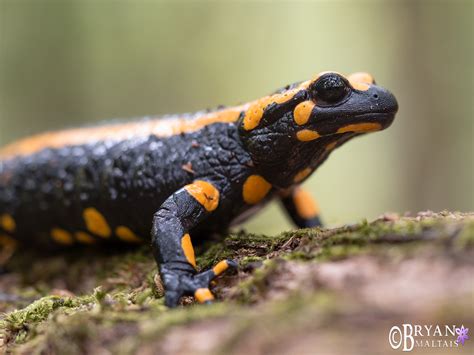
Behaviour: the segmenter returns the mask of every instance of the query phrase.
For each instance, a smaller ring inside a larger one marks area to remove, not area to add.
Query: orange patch
[[[224,260],[214,266],[212,270],[213,270],[214,274],[217,276],[221,274],[227,270],[228,269],[228,265],[226,261]]]
[[[211,183],[204,181],[200,180],[196,180],[191,184],[185,186],[184,189],[200,203],[206,210],[210,212],[216,209],[218,205],[219,201],[219,192]]]
[[[320,211],[318,206],[316,202],[311,196],[308,192],[301,188],[295,188],[293,195],[293,199],[297,212],[299,216],[305,219],[309,219],[318,216]]]
[[[109,238],[112,232],[110,227],[102,214],[94,208],[86,208],[83,213],[83,218],[88,230],[94,234],[101,237],[105,238]]]
[[[304,142],[311,141],[316,139],[320,137],[319,133],[317,131],[308,129],[305,129],[298,131],[296,134],[298,140]]]
[[[364,72],[358,72],[351,74],[348,76],[348,80],[352,83],[352,82],[356,82],[370,84],[374,84],[375,81],[371,74]]]
[[[4,214],[0,216],[0,226],[6,231],[12,233],[16,230],[16,225],[15,221],[11,215],[8,214]]]
[[[181,246],[184,254],[188,263],[192,265],[195,269],[196,268],[196,264],[194,251],[190,236],[187,232],[181,239]]]
[[[92,244],[96,243],[96,240],[89,234],[85,232],[80,231],[75,233],[76,240],[84,244]]]
[[[145,137],[150,135],[154,135],[160,137],[167,137],[183,133],[196,131],[205,126],[215,123],[229,123],[237,121],[241,112],[247,108],[246,106],[238,106],[204,114],[198,114],[194,117],[188,118],[153,119],[116,124],[111,124],[94,127],[90,127],[43,133],[17,141],[0,149],[0,158],[6,159],[11,157],[31,154],[47,148],[58,148],[107,140],[116,141],[127,139],[131,137]]]
[[[299,183],[302,181],[311,174],[312,170],[312,169],[308,167],[306,168],[305,168],[300,171],[294,176],[293,180],[295,183]]]
[[[360,82],[351,82],[351,86],[355,89],[361,91],[366,91],[368,90],[370,86],[368,84]]]
[[[275,94],[271,96],[267,96],[253,102],[251,102],[245,114],[243,121],[243,125],[244,129],[248,131],[256,128],[259,124],[263,116],[265,108],[273,103],[281,104],[288,101],[293,98],[295,94],[299,91],[298,87],[297,89],[292,89],[279,94]]]
[[[381,130],[382,127],[380,123],[359,123],[357,124],[351,124],[342,127],[337,130],[337,133],[356,132],[370,132],[377,131]]]
[[[143,242],[143,240],[137,236],[134,232],[127,227],[123,226],[120,226],[116,228],[115,233],[121,240],[128,242],[135,243],[139,243]]]
[[[307,123],[311,115],[312,111],[316,104],[312,101],[306,101],[299,103],[295,108],[293,113],[294,117],[294,121],[299,125],[303,125]]]
[[[205,302],[214,300],[214,297],[208,288],[200,288],[195,291],[194,296],[198,302],[203,303]]]
[[[243,187],[243,197],[244,201],[248,204],[255,204],[261,201],[268,193],[271,189],[272,185],[262,177],[258,175],[251,175],[245,180]]]
[[[65,245],[71,245],[75,242],[71,233],[63,229],[59,228],[53,228],[50,233],[53,240],[54,240],[58,243]]]

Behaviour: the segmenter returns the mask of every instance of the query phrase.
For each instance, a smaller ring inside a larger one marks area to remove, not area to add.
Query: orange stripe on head
[[[368,90],[370,86],[368,84],[359,82],[351,82],[351,86],[355,89],[361,91],[366,91]]]
[[[376,82],[375,81],[372,75],[368,73],[364,72],[357,72],[352,74],[351,73],[348,77],[348,80],[351,82],[357,82],[369,84],[373,84]]]
[[[298,215],[304,219],[308,219],[313,218],[319,215],[320,211],[319,207],[316,202],[311,196],[308,192],[303,189],[298,187],[299,188],[295,188],[293,195],[293,199]]]
[[[354,73],[348,76],[348,79],[352,87],[357,90],[362,91],[367,91],[371,85],[375,82],[373,78],[370,74],[362,72],[357,72],[359,73]]]
[[[208,182],[200,180],[196,180],[191,184],[185,186],[184,188],[189,194],[209,212],[214,211],[218,207],[219,201],[219,192],[215,186]]]
[[[245,113],[243,121],[243,127],[247,132],[255,128],[259,125],[262,118],[265,110],[269,105],[274,103],[281,104],[287,102],[293,98],[300,88],[295,88],[276,94],[269,96],[264,97],[258,100],[251,102],[248,108]]]

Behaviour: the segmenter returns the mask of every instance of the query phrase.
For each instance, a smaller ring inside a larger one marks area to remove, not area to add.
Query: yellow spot
[[[381,124],[377,123],[359,123],[357,124],[352,124],[342,127],[337,130],[337,133],[354,132],[369,132],[378,131],[382,128]]]
[[[255,204],[261,201],[268,193],[271,189],[272,185],[262,177],[258,175],[251,175],[245,180],[243,187],[243,197],[244,201],[248,204]]]
[[[196,264],[194,251],[191,240],[190,235],[187,233],[182,237],[181,242],[181,246],[184,254],[189,264],[190,264],[195,268],[196,268]]]
[[[298,140],[301,141],[305,142],[314,140],[320,137],[319,133],[314,130],[304,129],[302,130],[297,132],[296,135]]]
[[[115,233],[121,240],[128,242],[137,243],[141,243],[143,240],[137,236],[134,232],[127,227],[123,226],[120,226],[116,228]]]
[[[57,228],[53,228],[51,231],[51,237],[57,242],[61,244],[68,245],[70,245],[74,243],[74,241],[73,237],[71,233],[63,229]]]
[[[358,72],[351,74],[348,76],[348,80],[351,82],[357,82],[369,84],[374,84],[375,81],[373,77],[369,73],[363,72]]]
[[[11,215],[7,214],[4,214],[0,216],[0,226],[6,231],[11,233],[15,231],[16,229],[16,225],[15,221]]]
[[[248,131],[256,128],[259,124],[263,116],[265,108],[273,103],[281,104],[286,102],[292,99],[299,89],[292,89],[279,94],[275,94],[271,96],[267,96],[253,102],[250,105],[246,111],[243,121],[243,125],[244,129]]]
[[[111,235],[111,229],[108,224],[103,215],[94,208],[86,208],[83,213],[83,217],[88,230],[93,233],[101,237],[105,238],[109,238]]]
[[[326,145],[325,149],[326,151],[330,151],[334,149],[336,147],[337,143],[337,141],[333,141],[335,142],[332,142]]]
[[[195,291],[194,295],[196,299],[199,303],[203,303],[205,302],[214,300],[214,297],[208,288],[200,288]]]
[[[243,121],[243,125],[244,129],[248,131],[253,129],[257,127],[259,124],[263,116],[263,113],[264,109],[261,104],[257,103],[255,103],[250,106],[246,112]]]
[[[370,86],[368,84],[359,82],[351,82],[351,86],[355,89],[361,91],[366,91],[368,90]]]
[[[293,181],[296,183],[298,183],[302,181],[311,174],[312,170],[311,168],[307,167],[298,172],[294,177]]]
[[[296,188],[293,194],[293,199],[297,212],[299,216],[305,219],[309,219],[315,217],[319,215],[319,207],[316,202],[311,196],[308,192],[301,188]]]
[[[196,180],[191,184],[185,186],[184,189],[200,203],[206,210],[210,212],[216,209],[219,203],[219,192],[211,183],[204,181],[200,180]]]
[[[82,243],[87,244],[94,244],[96,241],[91,235],[85,232],[80,231],[75,233],[76,240]]]
[[[315,105],[316,104],[312,101],[304,101],[297,105],[294,110],[294,118],[295,122],[299,125],[303,125],[307,123],[311,115],[311,113]]]
[[[278,94],[275,94],[271,96],[271,103],[274,103],[272,102],[279,104],[287,102],[292,99],[299,90],[300,89],[291,89]]]
[[[224,260],[214,266],[212,270],[213,270],[214,274],[217,276],[221,274],[228,269],[228,265],[226,261]]]

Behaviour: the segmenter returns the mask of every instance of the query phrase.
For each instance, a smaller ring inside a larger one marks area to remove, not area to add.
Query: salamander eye
[[[333,73],[329,73],[323,75],[315,82],[309,87],[309,91],[310,95],[316,102],[318,106],[322,106],[329,105],[336,103],[347,97],[351,90],[347,83],[340,75]]]

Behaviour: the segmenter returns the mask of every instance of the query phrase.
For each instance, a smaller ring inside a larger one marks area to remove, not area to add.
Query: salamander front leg
[[[319,206],[309,193],[302,188],[298,186],[289,191],[291,192],[281,197],[281,201],[286,211],[297,227],[302,228],[318,227],[323,225],[320,218]]]
[[[193,295],[199,303],[210,303],[214,298],[209,289],[209,284],[212,280],[230,267],[235,269],[238,265],[230,260],[221,261],[213,269],[197,274],[194,252],[189,231],[216,209],[219,203],[219,192],[214,185],[206,181],[198,180],[176,192],[167,199],[156,213],[154,217],[152,233],[152,243],[154,255],[157,262],[165,289],[165,304],[170,307],[176,307],[181,297],[185,295]]]

